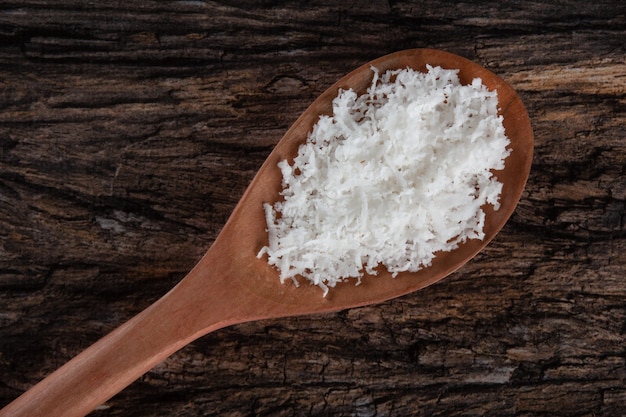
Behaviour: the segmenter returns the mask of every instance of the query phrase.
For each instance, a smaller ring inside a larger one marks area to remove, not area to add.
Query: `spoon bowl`
[[[336,311],[380,302],[415,291],[442,279],[466,263],[494,238],[513,212],[525,185],[531,165],[533,149],[533,136],[529,118],[521,100],[512,88],[494,74],[477,64],[453,54],[429,49],[404,50],[374,60],[349,73],[320,95],[290,128],[265,161],[238,204],[215,242],[199,262],[179,284],[154,304],[90,347],[0,411],[0,417],[83,416],[114,395],[168,356],[192,341],[210,332],[232,324],[271,318]],[[302,284],[299,288],[289,282],[281,285],[278,271],[256,254],[268,242],[263,204],[280,200],[282,174],[276,165],[283,159],[292,159],[321,114],[330,114],[332,101],[340,88],[363,93],[372,81],[372,65],[380,71],[410,67],[425,72],[428,65],[458,70],[461,83],[466,84],[479,77],[490,90],[497,90],[501,115],[510,143],[511,153],[505,161],[505,168],[494,173],[503,185],[500,210],[495,211],[489,206],[484,207],[486,215],[483,240],[469,240],[453,251],[438,253],[431,266],[414,273],[400,273],[394,278],[384,269],[375,277],[365,276],[357,288],[352,281],[336,285],[324,298],[318,286]]]

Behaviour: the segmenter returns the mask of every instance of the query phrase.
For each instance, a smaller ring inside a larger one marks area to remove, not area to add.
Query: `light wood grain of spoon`
[[[512,213],[520,197],[529,173],[533,150],[533,135],[528,115],[518,95],[500,78],[477,64],[453,54],[429,49],[416,49],[399,52],[379,58],[358,68],[341,79],[316,99],[291,127],[269,156],[255,177],[212,246],[194,268],[177,286],[148,308],[88,348],[0,411],[0,417],[82,417],[123,389],[158,363],[193,340],[219,328],[248,321],[324,312],[329,312],[376,303],[414,291],[436,282],[457,269],[482,249],[499,231]],[[408,67],[425,72],[426,64],[459,70],[460,81],[465,85],[478,76],[489,89],[498,91],[500,109],[512,152],[505,162],[505,170],[494,172],[503,184],[500,209],[496,212],[486,205],[485,240],[470,240],[454,251],[438,254],[431,266],[416,273],[402,273],[393,279],[385,270],[375,277],[366,277],[357,288],[350,282],[336,286],[325,299],[317,286],[280,284],[277,271],[255,255],[268,242],[262,203],[278,201],[282,177],[277,165],[279,161],[293,158],[320,114],[330,114],[332,100],[340,88],[350,88],[363,93],[372,80],[371,65],[382,71]]]

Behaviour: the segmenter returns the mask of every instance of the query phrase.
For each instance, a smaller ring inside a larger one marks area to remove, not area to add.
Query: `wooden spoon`
[[[452,54],[426,48],[399,52],[379,58],[358,68],[341,79],[326,91],[300,116],[271,153],[253,180],[213,245],[195,267],[177,286],[147,309],[90,347],[0,411],[0,417],[30,417],[83,416],[123,389],[158,363],[193,340],[222,327],[254,320],[335,311],[379,302],[420,289],[437,281],[454,271],[480,251],[499,231],[513,212],[528,177],[533,153],[533,136],[529,118],[520,98],[505,82],[489,71],[474,63]],[[454,251],[439,254],[431,266],[416,273],[403,273],[394,278],[382,271],[377,277],[365,277],[357,288],[352,282],[340,284],[323,297],[317,286],[281,284],[276,270],[255,256],[268,240],[262,203],[278,201],[282,177],[277,165],[279,161],[293,158],[320,114],[330,114],[331,103],[339,88],[350,88],[363,93],[372,80],[371,65],[382,71],[408,67],[425,72],[426,64],[459,70],[460,81],[465,85],[478,76],[489,89],[497,90],[506,132],[511,141],[512,154],[506,159],[506,169],[495,172],[503,186],[500,210],[494,211],[486,206],[485,240],[470,240]]]

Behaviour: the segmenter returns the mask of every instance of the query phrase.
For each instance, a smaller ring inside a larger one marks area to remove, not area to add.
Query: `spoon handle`
[[[242,315],[234,312],[233,297],[228,295],[228,287],[215,282],[208,283],[214,276],[219,281],[223,278],[206,254],[203,259],[176,287],[148,308],[88,348],[0,411],[0,417],[77,417],[84,416],[127,386],[154,366],[185,345],[203,335],[219,328],[245,320]]]

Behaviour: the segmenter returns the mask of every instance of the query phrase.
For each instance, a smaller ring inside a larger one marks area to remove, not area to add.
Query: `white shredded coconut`
[[[325,296],[329,288],[348,278],[357,278],[357,285],[364,273],[375,275],[377,266],[382,265],[394,275],[403,271],[414,271],[429,266],[438,251],[450,251],[468,239],[483,239],[484,212],[481,207],[487,203],[498,209],[502,185],[490,171],[504,169],[504,160],[510,152],[501,117],[497,113],[497,94],[485,87],[480,79],[474,79],[470,85],[461,85],[456,71],[428,66],[426,74],[409,68],[381,73],[373,67],[373,82],[365,94],[358,96],[353,90],[340,90],[333,102],[333,115],[320,117],[291,165],[286,160],[279,163],[283,178],[282,201],[264,205],[268,231],[269,244],[260,250],[259,257],[267,254],[268,262],[279,270],[281,283],[290,278],[298,286],[298,277],[303,277],[322,288]]]

